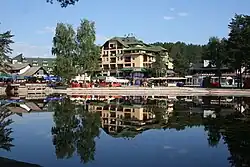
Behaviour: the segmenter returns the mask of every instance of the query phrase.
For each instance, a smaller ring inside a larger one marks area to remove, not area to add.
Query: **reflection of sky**
[[[109,136],[102,131],[100,138],[96,140],[96,152],[95,161],[84,166],[97,167],[104,167],[117,166],[122,167],[133,166],[137,167],[140,166],[149,167],[158,165],[159,166],[200,166],[204,167],[209,166],[228,166],[227,158],[229,155],[226,146],[221,143],[215,148],[209,148],[207,140],[207,136],[203,129],[204,128],[187,128],[186,130],[178,132],[174,130],[150,130],[138,135],[135,139],[127,140],[120,138],[113,138]],[[47,167],[52,167],[57,166],[66,167],[70,166],[75,167],[81,166],[79,157],[75,157],[65,160],[56,160],[55,152],[50,133],[51,127],[53,124],[52,113],[34,113],[30,114],[24,114],[23,117],[15,116],[13,118],[16,122],[12,124],[14,132],[12,135],[15,139],[13,143],[15,146],[11,152],[0,151],[0,156],[4,156],[18,160],[38,164]]]

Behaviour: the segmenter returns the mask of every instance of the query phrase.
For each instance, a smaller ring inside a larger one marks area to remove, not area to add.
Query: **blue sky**
[[[86,18],[96,22],[97,39],[97,43],[101,44],[107,39],[113,36],[124,36],[125,34],[132,33],[137,37],[147,42],[152,42],[161,41],[168,42],[183,41],[188,43],[205,44],[210,36],[215,36],[222,37],[227,36],[228,30],[227,25],[235,13],[250,14],[249,8],[250,4],[250,0],[229,0],[225,1],[219,0],[212,0],[208,1],[202,0],[115,0],[81,0],[75,6],[71,6],[63,9],[56,3],[52,5],[47,3],[46,0],[5,0],[1,2],[0,19],[0,31],[7,30],[11,30],[15,36],[14,39],[16,43],[12,46],[14,50],[13,55],[24,52],[24,56],[31,57],[46,57],[51,56],[52,39],[55,26],[58,22],[62,22],[71,24],[75,27],[79,26],[80,19]]]

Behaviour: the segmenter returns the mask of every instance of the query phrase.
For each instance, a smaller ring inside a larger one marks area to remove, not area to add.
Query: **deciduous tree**
[[[61,6],[62,7],[64,8],[70,5],[75,5],[75,3],[76,3],[80,0],[46,0],[47,2],[53,4],[53,2],[57,1]]]
[[[209,60],[210,60],[211,65],[214,65],[217,69],[217,74],[215,74],[219,77],[219,81],[220,83],[221,73],[221,69],[227,62],[228,61],[226,49],[225,48],[226,40],[225,38],[223,39],[222,40],[217,37],[211,37],[210,36],[209,41],[204,50],[204,59]]]
[[[76,55],[76,53],[75,32],[72,26],[68,24],[60,23],[58,23],[56,28],[55,35],[53,39],[53,41],[52,54],[56,56],[56,60],[54,66],[54,71],[53,69],[54,74],[63,77],[66,81],[66,82],[70,80],[76,73],[75,65],[73,60]]]
[[[96,37],[95,26],[94,22],[85,19],[81,21],[80,25],[77,29],[76,42],[77,40],[77,52],[76,63],[78,67],[79,73],[89,72],[90,74],[94,71],[95,71],[99,69],[99,63],[98,61],[100,57],[100,52],[99,48],[95,43]]]

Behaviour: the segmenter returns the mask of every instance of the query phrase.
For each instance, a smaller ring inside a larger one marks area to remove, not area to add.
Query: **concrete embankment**
[[[212,89],[198,88],[176,87],[157,87],[153,88],[135,87],[123,87],[119,88],[69,88],[66,90],[59,90],[53,89],[51,93],[56,93],[72,95],[122,95],[143,96],[153,96],[151,95],[160,96],[250,96],[250,90],[228,89]]]
[[[56,94],[78,95],[121,95],[142,96],[153,96],[151,95],[160,96],[250,96],[250,90],[230,89],[213,89],[199,88],[177,87],[157,87],[153,88],[137,87],[114,87],[112,88],[77,88],[57,89],[47,88],[44,90],[35,90],[23,91],[22,89],[18,90],[18,94],[22,95],[23,96],[28,95],[30,93],[35,94],[39,94],[43,93],[47,95],[58,93]],[[5,89],[4,87],[0,87],[0,91],[1,95],[5,95]]]

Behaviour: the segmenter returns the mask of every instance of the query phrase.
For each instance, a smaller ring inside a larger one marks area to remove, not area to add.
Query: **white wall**
[[[12,64],[14,64],[18,62],[17,60],[12,60]]]
[[[19,71],[18,73],[19,75],[24,73],[32,66],[29,65]]]

